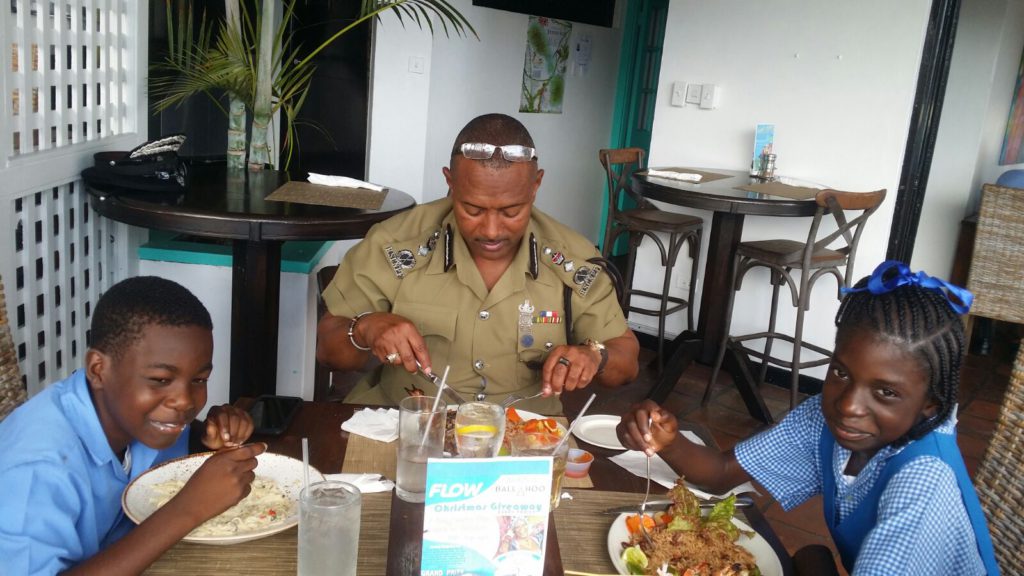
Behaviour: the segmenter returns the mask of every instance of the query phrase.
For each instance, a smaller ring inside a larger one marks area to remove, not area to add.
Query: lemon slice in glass
[[[494,436],[497,432],[497,427],[491,425],[479,424],[463,425],[456,428],[456,433],[461,435],[472,434],[488,434]]]

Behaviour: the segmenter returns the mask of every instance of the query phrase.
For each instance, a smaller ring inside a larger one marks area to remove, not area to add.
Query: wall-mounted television
[[[581,23],[607,27],[612,27],[615,5],[615,0],[473,0],[473,5],[532,15],[566,20]]]

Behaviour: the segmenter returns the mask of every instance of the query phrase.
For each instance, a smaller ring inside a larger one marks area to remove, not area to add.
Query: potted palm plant
[[[477,34],[467,19],[446,0],[362,0],[359,17],[336,32],[309,52],[302,51],[289,26],[297,0],[283,0],[281,23],[274,27],[274,10],[277,0],[257,0],[253,9],[245,1],[225,0],[225,17],[211,22],[205,14],[195,15],[190,2],[180,3],[176,14],[171,1],[167,3],[168,55],[154,66],[151,86],[156,112],[179,105],[194,95],[207,93],[228,117],[228,168],[258,170],[275,163],[271,157],[268,136],[273,116],[280,112],[286,127],[282,144],[282,163],[287,169],[295,146],[295,125],[315,70],[314,58],[332,43],[350,30],[392,10],[403,25],[408,21],[434,32],[435,19],[447,36]],[[223,92],[229,97],[226,110],[214,95]]]

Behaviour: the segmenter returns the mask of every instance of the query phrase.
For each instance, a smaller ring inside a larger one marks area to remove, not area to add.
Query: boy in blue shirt
[[[120,496],[130,481],[156,464],[188,454],[189,425],[207,402],[207,380],[212,369],[212,323],[206,308],[187,289],[167,279],[137,276],[114,285],[99,299],[94,310],[84,368],[45,389],[0,422],[4,449],[0,453],[0,553],[6,574],[96,573],[101,574],[138,574],[198,525],[226,510],[248,494],[263,444],[241,446],[254,430],[251,418],[243,411],[227,405],[212,408],[202,429],[194,433],[208,449],[219,450],[194,475],[177,496],[135,528],[120,507]]]

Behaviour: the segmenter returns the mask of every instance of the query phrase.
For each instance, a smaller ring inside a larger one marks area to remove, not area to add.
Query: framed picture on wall
[[[1007,124],[999,164],[1002,165],[1024,163],[1024,52],[1022,55],[1008,117]]]

